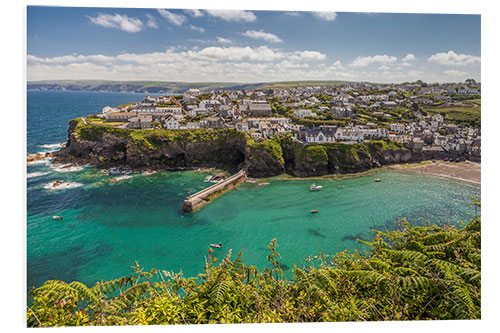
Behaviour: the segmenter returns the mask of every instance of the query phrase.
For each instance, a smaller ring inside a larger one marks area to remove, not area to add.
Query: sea
[[[266,180],[270,184],[245,183],[218,198],[195,213],[184,213],[181,208],[184,197],[210,185],[205,179],[218,171],[165,171],[153,173],[143,173],[87,166],[66,168],[47,159],[27,165],[26,174],[27,197],[27,289],[40,286],[47,280],[80,281],[92,287],[96,282],[130,275],[136,262],[147,270],[154,268],[194,276],[202,272],[211,243],[222,243],[222,248],[214,250],[214,255],[221,260],[231,249],[233,258],[241,251],[245,263],[262,269],[269,267],[267,246],[273,238],[277,240],[281,266],[287,279],[292,278],[294,266],[307,265],[306,258],[345,251],[367,251],[366,246],[357,240],[370,240],[376,230],[393,230],[401,227],[402,217],[414,225],[431,224],[460,226],[479,213],[474,206],[468,205],[472,196],[480,198],[480,187],[466,182],[401,171],[382,171],[366,176],[346,179]],[[71,119],[99,112],[105,105],[115,106],[141,100],[146,94],[98,92],[45,91],[29,90],[27,94],[27,154],[58,150],[66,140],[68,124]],[[56,190],[49,185],[57,179],[68,183]],[[312,192],[308,189],[312,183],[323,186],[321,191]],[[54,215],[63,216],[63,220],[53,220]],[[383,182],[374,182],[379,177]],[[313,208],[319,211],[312,215]]]

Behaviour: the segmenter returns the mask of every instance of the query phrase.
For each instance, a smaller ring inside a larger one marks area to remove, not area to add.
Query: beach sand
[[[450,178],[461,180],[481,185],[481,164],[469,161],[460,162],[430,161],[425,161],[414,164],[403,164],[391,166],[390,169],[409,171]]]

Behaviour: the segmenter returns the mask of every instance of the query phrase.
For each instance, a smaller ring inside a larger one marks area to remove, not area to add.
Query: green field
[[[273,82],[265,83],[258,85],[257,89],[262,89],[283,88],[287,88],[303,86],[312,86],[335,85],[352,84],[356,82],[344,81],[285,81],[283,82]]]
[[[472,100],[461,101],[461,105],[451,105],[445,104],[441,106],[422,106],[423,110],[431,114],[440,114],[444,115],[445,121],[458,122],[456,123],[473,122],[480,123],[481,119],[481,99],[476,99]]]
[[[117,81],[95,80],[46,80],[44,81],[34,81],[28,82],[28,89],[37,89],[60,90],[64,89],[69,90],[104,91],[121,91],[154,93],[177,94],[181,93],[190,88],[197,88],[205,92],[215,89],[243,89],[248,90],[257,89],[286,88],[313,85],[338,85],[352,83],[347,81],[294,81],[280,82],[258,83],[217,82],[179,82],[157,81]]]

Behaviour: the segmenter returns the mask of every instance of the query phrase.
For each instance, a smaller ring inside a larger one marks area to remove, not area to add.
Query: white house
[[[171,116],[164,120],[164,128],[169,129],[179,129],[179,123],[177,119],[175,117]]]
[[[388,125],[390,126],[389,127],[390,131],[402,133],[405,133],[406,131],[405,125],[401,123],[392,123]]]
[[[199,122],[188,122],[186,126],[187,129],[196,129],[200,128],[200,126]]]
[[[249,125],[247,121],[243,121],[236,123],[236,129],[240,131],[248,131],[249,129]]]
[[[317,115],[317,114],[313,112],[309,109],[298,109],[294,111],[294,115],[299,116],[297,117],[303,118],[308,116],[312,117],[316,117]]]
[[[335,134],[337,130],[337,128],[327,127],[329,128],[323,128],[317,127],[315,128],[305,128],[304,133],[305,139],[307,143],[323,143],[334,142],[336,141],[335,136]]]
[[[113,108],[109,106],[105,106],[102,110],[102,115],[100,115],[100,117],[104,117],[104,118],[109,114],[117,111]]]

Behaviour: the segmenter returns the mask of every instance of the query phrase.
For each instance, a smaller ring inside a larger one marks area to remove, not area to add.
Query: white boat
[[[310,191],[318,191],[322,189],[323,187],[320,185],[316,185],[313,183],[310,187]]]
[[[211,247],[217,248],[221,248],[222,247],[222,243],[218,243],[220,244],[210,244]]]
[[[61,220],[64,218],[61,216],[53,216],[53,219],[56,220]]]
[[[380,182],[383,180],[379,178],[378,178],[374,180],[376,181],[374,182]]]

